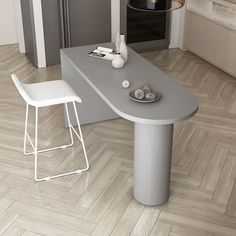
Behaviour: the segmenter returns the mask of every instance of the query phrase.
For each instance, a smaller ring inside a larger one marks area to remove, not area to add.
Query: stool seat
[[[74,91],[65,80],[56,80],[54,81],[50,81],[38,83],[29,84],[25,84],[21,83],[22,88],[25,93],[25,98],[30,105],[34,106],[41,107],[60,104],[76,101],[80,103],[81,103],[81,99]]]

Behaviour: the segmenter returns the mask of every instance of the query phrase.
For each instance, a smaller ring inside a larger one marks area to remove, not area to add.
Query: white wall
[[[33,8],[34,22],[35,32],[36,44],[38,63],[38,68],[45,68],[46,66],[46,61],[45,42],[44,37],[43,22],[42,5],[41,0],[33,0]]]
[[[186,7],[186,3],[185,6],[180,9],[172,11],[171,16],[171,25],[170,40],[170,44],[169,48],[177,48],[184,49],[183,46],[184,30],[184,26]]]
[[[25,53],[25,46],[24,39],[23,24],[21,8],[21,0],[14,0],[15,6],[15,16],[16,26],[17,34],[17,38],[19,45],[19,50],[21,53]]]
[[[111,37],[113,42],[115,42],[116,38],[117,32],[120,32],[120,0],[111,0],[111,19],[112,31],[111,29],[112,33],[112,37]]]
[[[0,45],[11,44],[17,43],[18,42],[17,37],[16,25],[15,18],[15,11],[14,0],[0,0]]]

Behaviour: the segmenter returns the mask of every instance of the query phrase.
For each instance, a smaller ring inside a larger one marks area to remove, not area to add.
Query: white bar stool
[[[66,176],[83,172],[89,169],[89,164],[82,134],[79,120],[76,106],[75,102],[81,103],[81,99],[78,96],[69,85],[68,83],[63,80],[59,80],[30,84],[25,84],[21,83],[15,74],[10,75],[16,87],[26,103],[25,131],[24,132],[24,155],[34,155],[35,159],[35,181],[44,181],[60,177]],[[43,107],[54,105],[58,104],[65,104],[65,106],[68,122],[71,141],[72,143],[56,147],[46,149],[38,150],[38,108]],[[86,163],[86,168],[80,169],[74,171],[47,177],[42,178],[38,178],[37,172],[38,158],[38,153],[62,149],[72,146],[74,143],[73,135],[72,130],[80,141],[82,145],[83,150]],[[34,106],[35,108],[35,143],[34,145],[27,131],[28,121],[28,109],[29,105]],[[71,124],[68,109],[67,103],[71,102],[73,103],[74,110],[78,126],[79,134]],[[32,152],[26,152],[26,146],[27,138],[34,151]]]

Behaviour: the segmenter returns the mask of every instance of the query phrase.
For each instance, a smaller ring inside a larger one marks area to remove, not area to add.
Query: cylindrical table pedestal
[[[140,202],[144,204],[151,205],[158,205],[162,204],[168,200],[169,196],[170,171],[171,167],[172,148],[173,132],[173,124],[167,125],[151,125],[135,123],[134,138],[134,187],[133,191],[135,199]]]

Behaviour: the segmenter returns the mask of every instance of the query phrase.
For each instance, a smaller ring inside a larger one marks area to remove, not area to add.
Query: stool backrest
[[[25,102],[30,103],[30,99],[31,100],[26,92],[24,88],[24,84],[19,81],[18,77],[14,74],[12,74],[11,77],[17,89],[22,97],[25,101]]]

